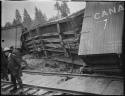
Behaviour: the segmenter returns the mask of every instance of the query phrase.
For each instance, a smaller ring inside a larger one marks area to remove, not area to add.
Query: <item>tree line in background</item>
[[[13,26],[19,24],[23,24],[24,27],[28,29],[30,29],[30,28],[35,26],[41,24],[41,25],[47,22],[53,21],[63,17],[68,16],[68,15],[70,12],[70,11],[66,2],[62,2],[61,4],[58,2],[56,2],[54,6],[55,8],[58,12],[58,14],[57,15],[52,17],[48,19],[47,18],[46,14],[42,13],[42,11],[36,7],[35,8],[35,18],[36,19],[32,20],[27,10],[25,9],[24,8],[23,18],[22,18],[18,9],[16,9],[15,13],[15,17],[12,23],[8,22],[5,24],[5,27]]]

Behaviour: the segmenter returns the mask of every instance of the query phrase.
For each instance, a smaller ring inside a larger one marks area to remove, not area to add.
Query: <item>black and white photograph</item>
[[[124,1],[111,0],[107,1],[93,0],[1,0],[1,95],[34,95],[39,96],[68,95],[124,95],[124,89],[123,56],[124,45],[125,41],[123,33],[124,33]]]

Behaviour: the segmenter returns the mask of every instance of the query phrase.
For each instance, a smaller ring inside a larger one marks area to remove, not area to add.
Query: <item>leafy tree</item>
[[[12,25],[16,25],[17,24],[16,19],[14,19]]]
[[[20,11],[16,9],[16,19],[15,19],[17,24],[20,24],[22,22],[22,18],[19,12]]]
[[[62,17],[68,16],[69,13],[70,15],[70,11],[66,2],[63,2],[61,5],[61,9]]]
[[[35,22],[34,20],[35,24],[35,25],[42,24],[46,22],[47,20],[45,19],[47,19],[45,14],[43,14],[39,9],[38,11],[37,7],[35,7]]]
[[[47,21],[54,21],[60,18],[58,16],[54,16],[52,17]]]
[[[38,11],[37,7],[35,7],[35,19],[38,19],[39,17],[39,9]]]
[[[55,8],[58,12],[58,17],[60,17],[60,16],[61,12],[60,14],[61,10],[60,12],[61,8],[60,5],[57,1],[56,4],[54,6]]]
[[[30,29],[31,28],[32,20],[26,9],[24,9],[24,13],[23,16],[24,14],[23,22],[23,26],[28,29]]]
[[[54,5],[56,9],[61,16],[62,17],[69,16],[67,15],[71,12],[70,11],[66,2],[63,1],[61,5],[57,2],[56,3],[55,5]]]
[[[44,23],[47,21],[47,16],[40,11],[42,10],[39,10],[39,14],[41,18],[41,22]]]
[[[5,27],[10,27],[11,25],[10,21],[9,23],[8,21],[5,25]]]
[[[13,25],[21,24],[22,22],[22,18],[20,14],[18,9],[16,9],[15,13],[15,17],[12,24]]]

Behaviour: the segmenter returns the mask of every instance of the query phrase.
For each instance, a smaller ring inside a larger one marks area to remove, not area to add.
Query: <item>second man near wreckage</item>
[[[19,85],[19,89],[23,89],[21,77],[22,76],[21,65],[21,57],[16,55],[17,54],[11,53],[11,52],[10,48],[7,47],[5,48],[4,49],[5,54],[8,58],[8,68],[10,72],[11,76],[11,80],[13,84],[14,88],[10,91],[13,92],[17,91],[17,86],[16,81],[17,81]]]

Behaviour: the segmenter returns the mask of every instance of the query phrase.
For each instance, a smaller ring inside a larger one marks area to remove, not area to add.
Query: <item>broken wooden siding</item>
[[[60,54],[62,55],[62,59],[63,61],[72,63],[72,58],[70,61],[69,57],[73,57],[73,54],[77,54],[78,53],[78,47],[79,43],[80,33],[82,26],[83,17],[84,13],[84,10],[82,10],[77,13],[79,14],[74,14],[61,20],[59,20],[45,24],[46,25],[37,26],[36,28],[32,29],[27,32],[23,33],[24,38],[25,36],[25,41],[30,52],[34,52],[38,51],[39,48],[45,53],[47,54],[43,56],[52,56],[51,58],[55,57],[52,55],[55,54],[55,53],[60,55]],[[69,61],[63,60],[63,58],[65,58],[69,59]],[[77,58],[81,58],[78,55],[77,56]],[[82,63],[78,63],[76,64],[81,64],[82,66]],[[76,62],[78,61],[77,59]],[[58,56],[57,57],[58,59]]]

